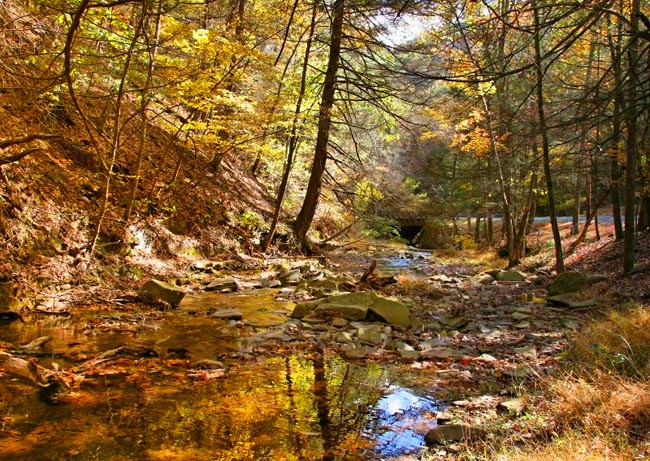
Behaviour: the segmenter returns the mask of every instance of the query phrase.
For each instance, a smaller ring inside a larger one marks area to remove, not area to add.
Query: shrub
[[[366,228],[361,232],[366,236],[378,239],[388,239],[401,241],[399,229],[399,225],[394,219],[377,216],[372,216],[366,220]]]

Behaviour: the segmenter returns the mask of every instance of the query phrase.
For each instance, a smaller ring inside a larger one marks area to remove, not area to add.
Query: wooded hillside
[[[2,183],[2,235],[11,251],[2,257],[8,261],[43,240],[58,240],[63,250],[88,259],[110,247],[120,250],[136,245],[142,232],[169,232],[198,239],[201,252],[269,250],[279,222],[283,240],[291,233],[304,251],[358,221],[368,234],[384,237],[397,236],[405,216],[422,215],[455,223],[462,215],[475,218],[474,240],[502,246],[512,265],[523,256],[534,216],[551,215],[558,271],[562,271],[564,257],[556,215],[571,215],[576,236],[602,213],[614,219],[616,238],[626,240],[625,271],[634,269],[634,235],[650,225],[648,182],[648,20],[643,2],[487,2],[361,1],[305,2],[237,0],[223,1],[8,1],[2,3]]]

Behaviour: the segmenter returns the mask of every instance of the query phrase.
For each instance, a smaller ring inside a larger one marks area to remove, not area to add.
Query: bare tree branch
[[[24,144],[37,140],[57,139],[61,137],[61,135],[48,134],[40,133],[35,133],[19,138],[0,140],[0,149],[4,149],[11,146],[15,145]]]

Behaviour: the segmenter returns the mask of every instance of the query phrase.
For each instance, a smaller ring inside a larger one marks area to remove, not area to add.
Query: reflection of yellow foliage
[[[336,459],[343,459],[351,461],[355,460],[359,460],[359,461],[367,459],[367,450],[371,449],[375,444],[375,443],[362,437],[359,433],[347,433],[337,446],[335,452]]]

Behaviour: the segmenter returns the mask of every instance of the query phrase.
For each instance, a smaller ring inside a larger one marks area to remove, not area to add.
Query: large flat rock
[[[323,316],[339,316],[354,320],[380,321],[394,326],[405,327],[413,325],[414,321],[407,306],[399,302],[378,296],[371,292],[352,293],[325,297],[320,300],[297,304],[292,314],[292,318],[302,318],[311,314]]]

